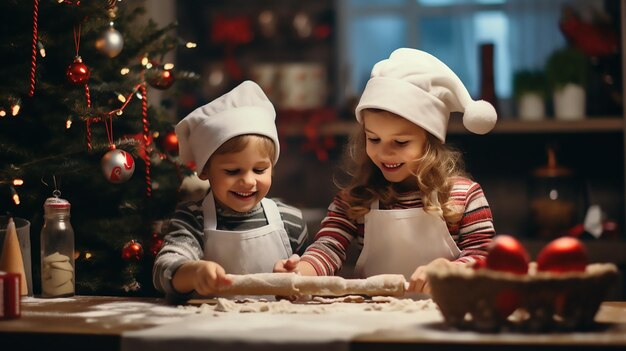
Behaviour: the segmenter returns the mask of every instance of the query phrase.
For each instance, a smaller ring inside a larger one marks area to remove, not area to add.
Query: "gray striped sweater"
[[[180,294],[174,290],[171,280],[177,269],[185,262],[201,260],[204,254],[204,217],[202,209],[202,200],[194,202],[188,202],[179,204],[173,216],[166,227],[163,245],[155,260],[153,268],[153,282],[156,288],[171,298],[175,299],[184,298],[192,295],[186,294]],[[273,199],[276,203],[289,238],[293,253],[302,254],[308,242],[308,231],[301,211],[278,200]],[[268,223],[262,208],[259,203],[251,212],[241,213],[217,208],[217,230],[235,230],[240,231],[252,229],[264,226]]]

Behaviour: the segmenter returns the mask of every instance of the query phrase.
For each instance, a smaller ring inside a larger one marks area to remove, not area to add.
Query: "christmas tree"
[[[159,220],[169,217],[177,201],[177,191],[185,169],[177,161],[177,143],[173,129],[177,119],[166,109],[179,87],[170,88],[175,79],[178,86],[184,78],[194,78],[193,74],[177,71],[163,59],[165,54],[179,48],[195,46],[176,37],[175,24],[160,27],[145,18],[145,10],[138,1],[124,2],[112,0],[85,1],[57,0],[28,1],[6,0],[0,3],[1,45],[5,63],[0,70],[0,210],[31,221],[31,244],[34,292],[39,291],[39,232],[42,227],[44,201],[54,193],[71,202],[71,221],[75,234],[76,294],[150,295],[155,293],[151,281],[152,262],[161,242],[158,231]],[[154,105],[149,98],[154,88],[165,90],[165,98]]]

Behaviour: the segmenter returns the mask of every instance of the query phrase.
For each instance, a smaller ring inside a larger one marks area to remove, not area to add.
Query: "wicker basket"
[[[531,263],[528,275],[519,275],[486,269],[474,270],[466,266],[441,260],[430,265],[427,271],[431,286],[433,299],[438,305],[448,325],[456,328],[483,331],[497,331],[501,329],[532,332],[552,330],[577,330],[588,329],[594,326],[594,316],[612,284],[616,281],[618,270],[614,264],[589,264],[585,272],[560,273],[536,272],[535,264]]]

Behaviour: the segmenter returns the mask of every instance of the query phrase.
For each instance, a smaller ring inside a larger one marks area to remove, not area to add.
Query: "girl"
[[[274,120],[275,114],[274,108],[259,86],[250,81],[246,81],[228,93],[210,103],[195,110],[177,125],[176,132],[179,141],[181,161],[188,163],[192,161],[201,166],[200,179],[209,180],[211,187],[203,201],[180,204],[170,222],[163,246],[156,258],[153,270],[153,278],[156,288],[172,299],[186,299],[192,291],[202,296],[214,293],[222,286],[231,284],[226,273],[239,274],[271,272],[276,260],[289,258],[294,253],[302,250],[308,237],[306,226],[300,210],[265,197],[271,186],[272,171],[279,155],[279,144]]]
[[[349,173],[352,178],[333,200],[315,240],[300,259],[279,260],[274,267],[274,271],[296,271],[304,275],[333,275],[340,269],[346,258],[346,249],[355,238],[361,251],[354,271],[360,278],[386,273],[404,274],[410,284],[408,291],[430,293],[425,273],[425,266],[438,257],[469,264],[483,255],[494,234],[491,211],[480,185],[464,176],[460,154],[444,144],[449,114],[455,111],[464,112],[464,125],[471,131],[481,134],[488,132],[495,125],[496,117],[495,109],[486,102],[472,100],[459,78],[444,64],[433,56],[421,51],[412,49],[398,49],[389,58],[376,64],[356,110],[356,116],[361,128],[358,135],[351,142],[349,155],[353,163]]]

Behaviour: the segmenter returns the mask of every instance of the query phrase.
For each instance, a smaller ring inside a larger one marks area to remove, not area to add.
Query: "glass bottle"
[[[41,275],[42,297],[54,297],[73,296],[75,292],[74,239],[74,232],[70,222],[70,204],[67,200],[56,197],[51,197],[46,200],[44,204],[44,225],[41,232]]]

